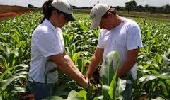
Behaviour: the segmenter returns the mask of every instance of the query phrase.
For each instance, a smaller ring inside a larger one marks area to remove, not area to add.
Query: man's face
[[[101,19],[99,27],[100,25],[100,29],[105,29],[109,30],[112,29],[112,28],[115,23],[115,19],[116,21],[115,17],[116,16],[111,13],[110,13],[106,15],[104,15]]]
[[[109,23],[107,18],[102,18],[100,22],[100,26],[99,24],[100,28],[101,29],[107,29],[108,25],[108,23]]]

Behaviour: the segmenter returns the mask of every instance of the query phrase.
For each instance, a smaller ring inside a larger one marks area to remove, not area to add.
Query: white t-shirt
[[[45,83],[45,76],[47,71],[53,69],[57,67],[54,63],[48,61],[48,57],[52,55],[56,55],[60,53],[64,53],[64,42],[63,38],[62,31],[60,28],[56,28],[51,24],[49,20],[45,19],[42,24],[39,25],[34,31],[32,36],[31,51],[31,60],[29,74],[28,72],[29,77],[29,81],[33,81],[38,82]],[[56,72],[54,73],[55,72],[48,74],[47,83],[52,83],[56,82],[58,78],[57,79],[57,74]]]
[[[137,48],[141,48],[142,46],[141,35],[141,31],[138,25],[135,21],[122,17],[121,16],[122,22],[118,26],[114,28],[109,31],[105,29],[102,29],[99,36],[97,48],[104,48],[103,58],[105,58],[107,54],[114,50],[119,51],[121,60],[121,65],[126,61],[127,57],[127,52],[128,50],[132,50]],[[137,69],[136,63],[131,70],[132,76],[135,80],[137,76]],[[113,63],[114,65],[114,60]]]

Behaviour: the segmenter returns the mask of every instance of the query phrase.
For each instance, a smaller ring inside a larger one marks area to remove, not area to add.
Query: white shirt
[[[45,75],[46,71],[51,69],[57,67],[54,63],[48,61],[48,57],[52,55],[56,55],[60,53],[64,53],[64,42],[63,38],[62,31],[60,28],[56,28],[51,24],[49,20],[45,19],[42,24],[39,25],[34,31],[32,36],[31,51],[31,60],[29,74],[29,81],[33,81],[38,82],[45,83]],[[53,83],[57,81],[57,75],[56,73],[53,73],[49,74],[47,79],[47,83]]]
[[[118,26],[109,31],[104,29],[102,30],[101,31],[99,36],[98,43],[97,47],[100,48],[104,48],[103,58],[105,58],[108,53],[115,50],[115,51],[119,51],[121,60],[121,65],[128,59],[127,56],[127,51],[139,48],[143,47],[142,46],[141,35],[141,31],[137,23],[129,19],[128,19],[121,17],[122,21]],[[135,80],[136,79],[137,73],[136,66],[137,68],[136,63],[132,69],[131,68],[132,76]],[[114,65],[114,60],[113,63]]]

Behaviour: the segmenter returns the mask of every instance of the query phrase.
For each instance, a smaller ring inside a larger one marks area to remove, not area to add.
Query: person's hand
[[[89,86],[88,82],[89,84],[88,78],[84,76],[83,77],[83,81],[81,83],[82,85],[81,86],[85,88],[87,88]]]
[[[84,76],[84,77],[86,81],[87,83],[88,81],[88,84],[86,88],[86,89],[90,89],[90,91],[93,87],[91,83],[90,84],[90,79],[86,76]]]
[[[88,83],[89,80],[87,76],[84,76],[85,79]]]
[[[90,81],[88,77],[86,76],[84,76],[85,79],[87,83],[87,87],[86,88],[90,87],[89,86]]]

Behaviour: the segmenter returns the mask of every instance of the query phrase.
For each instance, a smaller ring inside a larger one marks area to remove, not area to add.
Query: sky
[[[78,7],[90,7],[99,2],[100,3],[105,3],[110,5],[114,7],[119,6],[123,6],[123,7],[125,6],[125,2],[130,1],[128,0],[69,0],[70,4]],[[35,6],[36,7],[41,7],[46,0],[0,0],[0,4],[13,5],[17,5],[27,7],[28,4],[31,4]],[[158,7],[163,6],[167,4],[169,4],[170,6],[170,0],[135,0],[139,6],[140,5],[145,6],[147,3],[150,6],[154,6]]]

